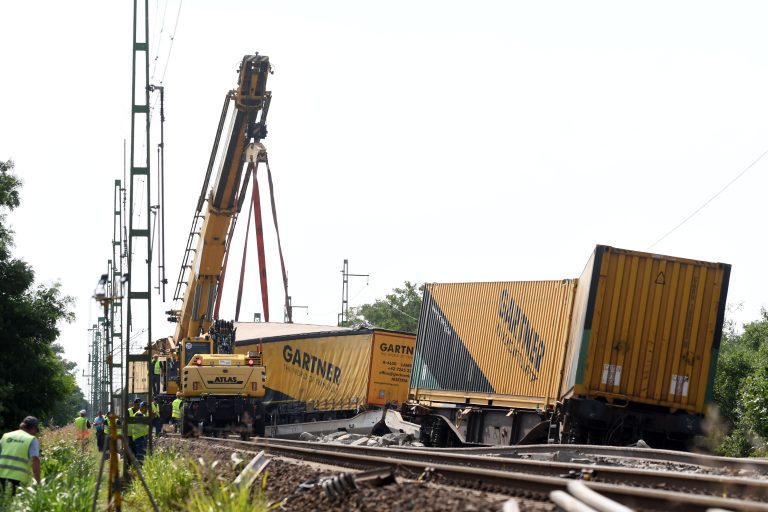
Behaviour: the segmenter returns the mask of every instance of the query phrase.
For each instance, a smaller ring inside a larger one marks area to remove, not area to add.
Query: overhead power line
[[[386,305],[395,311],[398,312],[407,317],[417,321],[420,319],[415,317],[403,311],[392,304],[388,303],[385,303]]]
[[[155,48],[155,54],[153,60],[153,66],[150,83],[154,83],[155,76],[160,50],[160,45],[162,36],[165,30],[165,22],[169,0],[166,0],[164,7],[161,24],[156,25],[160,28],[150,43],[152,48]],[[157,0],[155,14],[155,18],[156,20],[159,9],[159,0]]]
[[[735,177],[725,185],[716,193],[708,199],[700,206],[685,218],[678,224],[645,249],[649,250],[663,240],[682,226],[702,210],[740,178],[753,167],[768,154],[768,148],[763,153],[743,170]]]
[[[165,65],[162,76],[160,81],[161,85],[164,81],[167,70],[169,64],[174,43],[179,20],[181,9],[183,4],[183,0],[180,0],[173,31],[172,35],[170,37],[170,45],[167,56],[165,61]]]
[[[164,85],[165,78],[170,61],[174,44],[180,16],[181,8],[182,10],[183,0],[179,0],[179,4],[173,28],[173,32],[169,35],[170,42],[167,54],[164,60],[163,71],[159,81],[159,85]],[[156,94],[152,103],[150,110],[150,122],[152,121],[155,111],[157,102],[159,98]],[[157,65],[158,57],[156,54],[152,75],[152,82],[154,82],[155,72]],[[161,38],[164,31],[165,19],[165,13],[164,11],[162,26],[159,38]],[[162,41],[158,40],[157,45],[159,55],[159,49]]]

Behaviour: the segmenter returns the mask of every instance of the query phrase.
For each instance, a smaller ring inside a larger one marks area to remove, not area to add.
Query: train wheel
[[[261,404],[257,404],[254,410],[254,416],[252,424],[252,435],[260,437],[265,437],[266,414],[264,409]]]
[[[562,444],[583,444],[585,441],[585,436],[582,428],[578,424],[574,422],[566,415],[560,430],[560,439]]]
[[[249,417],[245,417],[241,419],[241,422],[234,425],[232,425],[231,432],[234,434],[239,436],[241,440],[247,441],[250,440],[253,427],[251,421]]]

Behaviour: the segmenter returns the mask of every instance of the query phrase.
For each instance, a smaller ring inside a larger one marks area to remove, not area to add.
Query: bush
[[[715,445],[715,453],[728,456],[763,456],[768,454],[768,357],[768,311],[762,310],[760,320],[746,324],[741,334],[736,334],[732,322],[727,322],[717,366],[713,396],[727,425],[716,430],[727,432],[727,435],[711,436],[710,442]]]

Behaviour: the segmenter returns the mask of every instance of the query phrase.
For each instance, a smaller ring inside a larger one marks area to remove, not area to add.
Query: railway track
[[[593,490],[630,507],[642,510],[664,510],[697,511],[715,508],[734,510],[768,511],[768,481],[737,477],[730,477],[607,466],[549,462],[441,451],[326,444],[277,439],[257,439],[249,441],[214,438],[198,438],[199,442],[222,445],[230,448],[250,451],[263,450],[270,454],[358,469],[395,467],[408,474],[415,475],[430,474],[448,483],[529,498],[548,499],[549,492],[565,489],[571,478],[580,478]]]
[[[504,446],[468,448],[428,448],[432,450],[447,453],[478,455],[493,455],[501,457],[516,457],[547,454],[558,452],[570,453],[580,457],[614,457],[628,459],[639,459],[651,461],[679,463],[711,468],[727,469],[733,472],[754,472],[759,474],[768,475],[768,459],[748,459],[716,456],[686,452],[648,448],[587,445],[558,445],[546,444],[544,445]]]

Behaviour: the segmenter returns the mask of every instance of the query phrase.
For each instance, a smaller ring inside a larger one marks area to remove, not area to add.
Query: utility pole
[[[343,269],[341,270],[343,283],[342,294],[342,306],[341,311],[338,316],[337,326],[343,326],[348,321],[349,299],[349,277],[364,277],[369,278],[369,274],[350,274],[348,260],[344,258],[343,263]]]
[[[98,317],[98,324],[93,324],[92,328],[88,329],[91,334],[91,351],[89,355],[89,362],[91,363],[90,374],[90,404],[88,412],[89,417],[93,417],[97,411],[103,410],[105,403],[105,392],[107,381],[106,374],[107,366],[105,357],[106,353],[106,349],[104,341],[107,339],[105,334],[108,326],[108,319],[105,317]]]
[[[99,390],[98,386],[99,382],[99,345],[101,340],[101,336],[97,324],[93,324],[88,330],[90,334],[91,350],[89,354],[90,372],[88,378],[90,391],[88,413],[88,417],[93,417],[93,413],[98,408]]]
[[[293,309],[304,309],[308,311],[308,306],[300,306],[292,304],[292,297],[288,295],[287,299],[284,314],[284,323],[293,323],[292,319],[293,317],[292,315]],[[290,314],[288,313],[290,309]]]
[[[152,311],[152,248],[150,222],[152,217],[151,198],[150,121],[149,52],[149,27],[148,0],[134,0],[132,43],[131,128],[131,140],[129,148],[129,177],[127,187],[129,192],[128,211],[128,242],[127,271],[130,278],[127,282],[127,306],[124,350],[125,378],[123,387],[122,416],[123,436],[127,437],[132,424],[150,425],[149,417],[138,418],[130,415],[128,411],[130,393],[144,392],[144,389],[129,389],[140,373],[147,383],[147,402],[152,403],[151,373]],[[129,342],[135,323],[145,323],[144,336],[137,336],[139,342],[133,351]],[[125,456],[124,473],[128,475],[129,456]],[[152,451],[152,438],[148,435],[148,451]]]
[[[123,246],[125,241],[123,236],[124,232],[123,214],[126,191],[121,180],[115,180],[113,191],[113,222],[112,255],[111,265],[108,273],[109,295],[112,299],[109,304],[109,336],[107,342],[108,351],[107,360],[110,366],[109,375],[110,384],[109,393],[110,399],[108,408],[115,414],[123,414],[115,409],[118,389],[122,394],[125,366],[123,362],[123,318],[122,295],[124,251]]]

